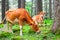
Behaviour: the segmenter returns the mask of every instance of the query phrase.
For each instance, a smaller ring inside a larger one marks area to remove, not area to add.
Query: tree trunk
[[[42,11],[42,0],[32,0],[33,5],[32,6],[32,16],[37,14],[38,12]]]
[[[24,8],[25,8],[25,0],[21,0],[21,7]]]
[[[32,16],[36,15],[36,0],[32,0]]]
[[[36,9],[37,13],[41,11],[42,11],[42,0],[37,0],[37,11]]]
[[[52,13],[51,4],[51,0],[49,0],[49,9],[50,19],[52,19]]]
[[[5,10],[6,4],[6,0],[2,0],[2,21],[4,19],[5,15]],[[5,22],[4,21],[4,23],[5,23]]]
[[[25,0],[18,0],[18,8],[22,8],[20,7],[25,8]]]
[[[6,0],[6,12],[9,8],[9,0]]]
[[[54,3],[54,10],[55,16],[53,25],[51,30],[55,33],[56,32],[59,30],[60,30],[60,0],[55,0],[53,1]]]
[[[18,8],[22,7],[21,6],[21,0],[18,0]]]

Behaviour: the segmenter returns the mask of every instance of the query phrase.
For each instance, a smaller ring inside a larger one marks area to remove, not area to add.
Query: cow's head
[[[31,27],[35,32],[39,33],[40,31],[40,30],[39,26],[35,23],[34,23],[30,25],[32,26]]]

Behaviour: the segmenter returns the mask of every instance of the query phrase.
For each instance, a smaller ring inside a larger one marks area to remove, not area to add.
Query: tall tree
[[[21,0],[21,7],[24,8],[25,8],[25,0]]]
[[[54,3],[54,10],[55,16],[53,25],[51,30],[55,33],[56,32],[59,30],[60,30],[60,0],[55,0],[53,1]]]
[[[42,11],[42,0],[32,0],[32,5],[33,3],[32,8],[32,16],[37,14],[38,12]]]
[[[22,7],[21,6],[21,0],[18,0],[18,8]]]
[[[22,8],[20,7],[25,8],[25,0],[18,0],[18,8]]]
[[[37,0],[37,7],[36,5],[37,9],[37,11],[36,9],[37,13],[41,11],[42,11],[42,0]]]
[[[32,0],[32,16],[35,15],[36,15],[36,10],[37,0]]]
[[[52,18],[52,13],[51,10],[52,12],[51,5],[51,0],[49,0],[49,7],[50,19]]]
[[[6,0],[6,12],[9,8],[9,0]]]
[[[4,19],[5,15],[5,10],[6,4],[6,0],[2,0],[2,21]]]

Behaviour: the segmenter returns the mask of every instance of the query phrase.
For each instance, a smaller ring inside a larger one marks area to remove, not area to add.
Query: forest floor
[[[52,21],[51,20],[47,20],[47,22],[45,19],[44,24],[45,24],[47,25],[40,26],[41,33],[37,34],[32,30],[28,24],[25,24],[23,28],[23,36],[18,35],[20,34],[20,32],[19,25],[17,24],[13,25],[13,27],[12,28],[14,33],[13,34],[8,32],[6,32],[7,27],[5,26],[7,25],[1,24],[0,27],[0,40],[60,40],[60,34],[55,34],[51,32],[50,31],[50,30],[52,26]],[[3,28],[3,26],[4,26],[4,27]],[[2,32],[2,30],[3,30],[3,31]]]

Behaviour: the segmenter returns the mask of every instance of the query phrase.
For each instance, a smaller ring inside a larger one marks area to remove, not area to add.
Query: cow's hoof
[[[36,34],[40,34],[42,32],[40,31],[38,32],[36,32]]]

